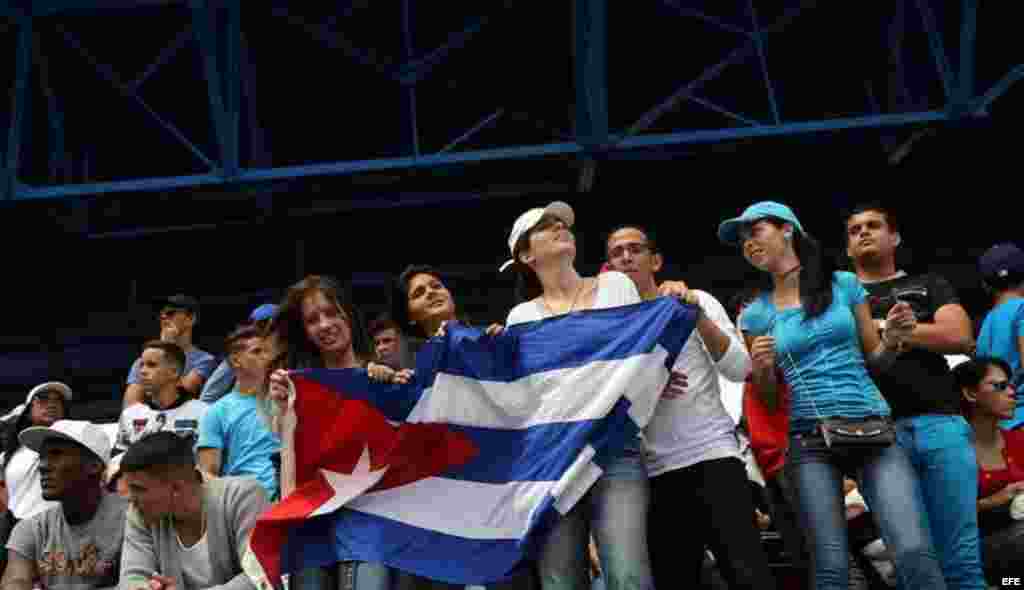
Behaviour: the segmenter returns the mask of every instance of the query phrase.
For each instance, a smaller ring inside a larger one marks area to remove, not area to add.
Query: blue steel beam
[[[754,0],[748,0],[748,10],[753,26],[753,31],[752,36],[755,43],[756,51],[759,61],[761,70],[766,87],[773,117],[775,124],[781,123],[780,115],[775,92],[768,70],[763,38],[755,6],[754,5]]]
[[[951,101],[953,97],[953,76],[949,61],[942,38],[941,32],[938,28],[935,16],[930,4],[930,0],[917,0],[918,7],[929,41],[930,48],[947,101]]]
[[[161,117],[135,92],[122,82],[114,71],[108,66],[97,61],[76,38],[59,24],[55,24],[55,28],[62,34],[65,39],[84,59],[90,63],[98,74],[125,96],[133,100],[152,118],[163,128],[180,142],[211,170],[217,166],[192,142],[179,130],[172,124]]]
[[[754,40],[750,39],[743,45],[735,49],[721,61],[709,67],[697,78],[678,89],[662,102],[645,113],[624,132],[630,136],[640,133],[651,127],[660,117],[673,109],[682,101],[688,98],[702,86],[719,75],[728,67],[743,61],[755,53]],[[805,9],[813,7],[817,0],[802,0],[801,2],[788,8],[771,27],[762,30],[762,33],[775,33],[785,28]]]
[[[14,86],[12,94],[10,119],[9,123],[3,180],[0,190],[0,199],[6,199],[16,194],[18,187],[17,178],[21,145],[23,113],[28,107],[28,84],[31,66],[31,54],[33,39],[33,24],[31,18],[20,18],[18,23],[17,44],[15,55],[15,71]]]
[[[441,154],[449,152],[456,147],[468,140],[481,130],[492,124],[503,115],[505,111],[502,107],[498,109],[477,123],[468,130],[450,142],[436,153]]]
[[[974,93],[974,74],[975,44],[977,28],[977,0],[962,0],[961,29],[959,67],[956,92],[953,102],[953,107],[956,114],[962,114],[968,109]]]
[[[217,34],[218,30],[217,5],[204,0],[189,0],[192,14],[192,26],[200,51],[204,74],[206,78],[211,118],[214,128],[220,157],[221,169],[225,175],[234,176],[228,172],[230,155],[230,123],[225,98],[224,78],[219,57],[221,36]]]
[[[575,114],[574,127],[576,141],[590,149],[599,148],[608,142],[609,136],[607,70],[608,66],[607,45],[607,0],[575,0],[573,17],[574,23]],[[597,160],[589,153],[583,158],[577,186],[578,192],[589,192],[596,176]]]
[[[240,137],[241,83],[240,76],[241,28],[241,0],[230,0],[225,3],[226,16],[225,37],[222,47],[224,54],[224,62],[222,66],[224,74],[225,112],[227,119],[227,130],[228,148],[224,163],[225,176],[236,177],[240,170]]]
[[[710,101],[706,100],[694,95],[689,97],[689,100],[694,102],[708,109],[747,125],[754,126],[759,126],[761,123],[728,110]]]
[[[425,79],[438,64],[442,62],[449,53],[466,45],[489,21],[490,16],[484,16],[479,18],[462,30],[451,35],[445,43],[428,53],[415,60],[408,61],[401,66],[398,75],[398,80],[403,84],[409,85],[417,83]]]
[[[271,156],[264,131],[256,114],[256,96],[255,71],[249,53],[247,40],[243,33],[240,37],[240,74],[241,89],[245,102],[246,119],[248,132],[249,160],[252,167],[269,167],[271,163]]]
[[[418,123],[416,83],[406,85],[402,90],[403,96],[403,105],[407,120],[403,130],[406,137],[404,144],[412,149],[405,152],[418,156],[420,152]],[[412,19],[412,0],[401,0],[401,26],[404,57],[406,61],[411,60],[414,54],[411,23]]]
[[[131,91],[137,92],[140,86],[150,77],[163,65],[170,61],[187,43],[192,37],[193,32],[190,25],[184,29],[173,39],[171,43],[164,47],[151,64],[134,80],[126,85]]]
[[[47,103],[48,122],[50,133],[49,177],[51,182],[58,182],[58,173],[65,168],[66,153],[65,148],[64,119],[55,94],[50,83],[48,58],[41,48],[41,39],[37,32],[32,48],[33,58],[39,77],[40,86]]]
[[[607,143],[609,133],[607,72],[608,66],[607,43],[607,0],[575,0],[574,21],[575,118],[575,135],[578,143],[597,146]]]
[[[341,34],[324,25],[316,25],[309,23],[302,18],[291,13],[282,5],[275,3],[272,10],[276,17],[285,19],[293,25],[303,29],[313,38],[330,48],[340,50],[355,62],[374,70],[383,77],[399,82],[401,81],[392,64],[388,63],[383,63],[374,55],[358,48]]]
[[[702,12],[681,4],[678,0],[662,0],[663,4],[674,9],[682,15],[696,18],[714,26],[724,31],[739,34],[745,36],[750,36],[749,32],[739,27],[727,23],[720,19],[708,15]]]
[[[979,115],[986,114],[987,108],[995,100],[1007,92],[1012,85],[1024,78],[1024,64],[1019,64],[1010,71],[987,91],[985,94],[972,104],[971,110],[974,114]]]
[[[372,171],[419,168],[487,161],[521,159],[568,154],[582,154],[588,149],[576,142],[562,142],[420,156],[326,163],[272,168],[243,170],[237,180],[243,182],[250,182],[329,175],[342,175]],[[762,137],[813,133],[861,128],[878,128],[950,120],[946,111],[933,111],[880,115],[714,130],[703,130],[664,134],[650,134],[630,137],[610,136],[607,149],[618,150],[704,143]],[[205,185],[226,184],[230,182],[216,173],[187,176],[139,179],[91,184],[28,188],[21,189],[15,197],[25,199],[56,198],[111,192],[142,191]]]

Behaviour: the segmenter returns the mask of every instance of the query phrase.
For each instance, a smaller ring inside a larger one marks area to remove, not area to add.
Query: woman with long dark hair
[[[943,589],[945,584],[923,512],[919,485],[905,452],[893,442],[891,427],[885,428],[891,410],[869,375],[868,368],[882,369],[892,363],[915,324],[913,310],[903,302],[893,307],[886,318],[886,328],[880,337],[871,316],[864,288],[853,273],[839,272],[814,239],[807,234],[789,206],[767,201],[751,205],[739,217],[722,222],[717,233],[724,243],[741,247],[743,258],[771,279],[761,294],[746,308],[739,322],[751,352],[753,379],[762,395],[770,399],[777,393],[776,364],[780,366],[791,390],[789,440],[785,470],[795,490],[798,511],[812,551],[814,585],[819,589],[845,590],[848,586],[848,544],[842,492],[843,473],[856,473],[864,495],[895,562],[903,588]],[[860,448],[851,448],[834,439],[844,432],[855,433],[861,428],[880,429],[880,437]]]
[[[1024,429],[1006,429],[1001,427],[1001,422],[1013,416],[1017,406],[1016,391],[1011,381],[1012,368],[1005,360],[993,357],[978,357],[955,366],[953,373],[962,396],[962,407],[975,432],[975,443],[979,472],[979,492],[978,496],[979,526],[982,537],[982,555],[987,582],[993,586],[998,585],[1004,576],[1019,576],[1024,566]]]
[[[445,282],[442,274],[437,268],[426,265],[409,265],[397,278],[392,285],[391,302],[391,316],[407,338],[427,339],[444,333],[444,328],[448,323],[457,321],[469,325],[468,319],[459,310],[455,299]],[[401,574],[399,587],[408,590],[446,589],[463,587],[416,576]],[[514,578],[508,582],[485,585],[490,590],[505,589],[507,590],[532,588],[532,577],[527,573]],[[484,331],[489,335],[497,335],[504,327],[499,324],[492,324]]]
[[[288,371],[315,368],[341,369],[350,368],[372,368],[370,342],[358,312],[348,299],[346,289],[335,279],[327,276],[311,275],[291,286],[287,292],[272,325],[281,346],[287,369],[277,369],[270,375],[270,396],[282,414],[288,395]],[[386,590],[391,586],[390,570],[382,564],[357,562],[341,564],[334,568],[311,568],[298,572],[291,577],[290,586],[299,590],[325,590],[341,583],[343,575],[352,578],[351,587],[355,590]],[[281,493],[283,497],[292,490],[285,488],[294,478],[294,473],[281,471]],[[295,486],[305,482],[293,481]]]
[[[456,321],[469,324],[469,320],[458,308],[454,297],[446,284],[442,273],[434,267],[427,265],[409,265],[392,284],[391,303],[392,318],[407,337],[426,339],[442,333],[446,323]],[[495,335],[501,332],[503,326],[499,324],[491,324],[486,331],[489,335]]]

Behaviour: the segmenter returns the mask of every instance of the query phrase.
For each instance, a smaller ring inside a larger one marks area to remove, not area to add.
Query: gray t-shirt
[[[128,501],[112,494],[105,494],[95,515],[89,522],[75,526],[68,525],[61,505],[18,523],[12,532],[6,548],[35,563],[38,586],[47,590],[90,590],[117,586],[120,568],[120,560]]]

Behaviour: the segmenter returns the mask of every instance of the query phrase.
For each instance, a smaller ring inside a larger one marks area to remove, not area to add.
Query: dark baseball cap
[[[199,303],[196,298],[182,294],[178,294],[169,296],[156,298],[156,303],[162,308],[174,308],[183,309],[192,312],[198,312],[199,308]]]
[[[1005,277],[1011,274],[1017,274],[1024,273],[1024,253],[1015,245],[1011,243],[1001,243],[992,247],[982,255],[979,261],[979,271],[985,278]]]

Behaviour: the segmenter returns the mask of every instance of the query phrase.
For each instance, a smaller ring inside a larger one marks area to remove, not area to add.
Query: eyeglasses
[[[626,251],[635,256],[650,250],[649,244],[645,243],[630,243],[617,246],[609,251],[609,259],[615,259],[620,258]]]
[[[1003,391],[1007,389],[1010,385],[1010,380],[1003,380],[995,382],[988,383],[994,391]]]

